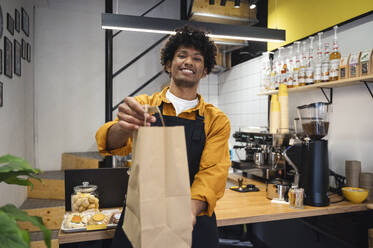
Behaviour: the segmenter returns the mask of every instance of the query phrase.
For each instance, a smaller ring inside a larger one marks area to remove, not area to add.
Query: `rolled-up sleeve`
[[[211,216],[214,210],[217,200],[221,198],[224,195],[226,182],[229,168],[231,163],[230,161],[228,140],[230,133],[230,123],[225,114],[221,113],[217,117],[212,124],[210,130],[206,136],[205,146],[201,158],[200,167],[198,172],[195,176],[191,189],[191,198],[207,202],[208,206],[207,212],[204,212],[200,214],[207,214]]]
[[[118,121],[117,117],[114,121],[111,121],[106,123],[102,126],[100,127],[96,133],[96,139],[98,150],[102,155],[107,156],[115,155],[124,156],[128,155],[132,150],[132,138],[129,138],[124,147],[122,147],[115,149],[111,150],[107,150],[107,138],[108,132],[111,127],[118,122]]]

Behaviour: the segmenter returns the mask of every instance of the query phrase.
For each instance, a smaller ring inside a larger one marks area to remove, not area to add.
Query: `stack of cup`
[[[368,203],[369,202],[373,202],[373,173],[360,173],[360,177],[359,182],[360,188],[363,188],[369,190],[369,194],[367,198]]]
[[[353,187],[359,187],[359,179],[361,171],[361,163],[360,161],[350,160],[346,160],[345,163],[345,168],[346,182],[346,186]]]

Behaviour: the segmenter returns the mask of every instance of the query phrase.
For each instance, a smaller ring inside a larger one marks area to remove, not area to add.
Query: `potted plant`
[[[30,237],[28,231],[20,229],[16,221],[27,221],[40,228],[44,235],[44,241],[47,247],[51,248],[51,231],[47,229],[43,222],[41,217],[35,216],[30,216],[24,211],[11,204],[8,204],[4,206],[0,206],[0,247],[22,248],[26,248],[30,247]],[[40,179],[36,177],[42,171],[32,168],[28,162],[21,158],[10,155],[5,155],[0,157],[0,183],[14,184],[24,186],[33,186],[29,178],[35,178],[41,181]]]

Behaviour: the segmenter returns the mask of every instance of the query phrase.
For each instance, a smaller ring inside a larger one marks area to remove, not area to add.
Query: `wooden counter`
[[[235,224],[253,223],[288,219],[315,216],[353,212],[368,210],[366,204],[355,204],[345,201],[333,204],[326,207],[317,207],[305,206],[304,209],[292,209],[286,204],[271,203],[271,200],[266,198],[265,184],[260,182],[245,178],[243,184],[254,184],[261,190],[258,192],[241,193],[226,189],[224,197],[218,201],[215,210],[218,226],[237,225]],[[228,179],[230,181],[235,181],[239,177],[235,175],[230,175]]]
[[[261,190],[258,192],[241,193],[226,189],[225,194],[217,203],[215,210],[218,226],[224,226],[248,223],[253,223],[280,220],[316,216],[343,213],[362,211],[368,210],[367,204],[355,204],[345,201],[338,203],[332,204],[326,207],[317,207],[305,206],[304,209],[292,209],[286,204],[271,203],[266,197],[265,184],[249,179],[244,178],[244,184],[254,184]],[[106,230],[74,233],[64,233],[60,230],[58,235],[59,243],[61,244],[88,241],[104,239],[110,239],[114,237],[115,229]],[[229,175],[228,181],[236,182],[238,177],[235,175]]]

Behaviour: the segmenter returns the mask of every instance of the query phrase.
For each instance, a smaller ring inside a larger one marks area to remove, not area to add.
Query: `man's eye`
[[[203,60],[199,57],[195,57],[194,60],[199,61]]]
[[[184,58],[187,57],[183,54],[179,54],[178,57],[180,58]]]

